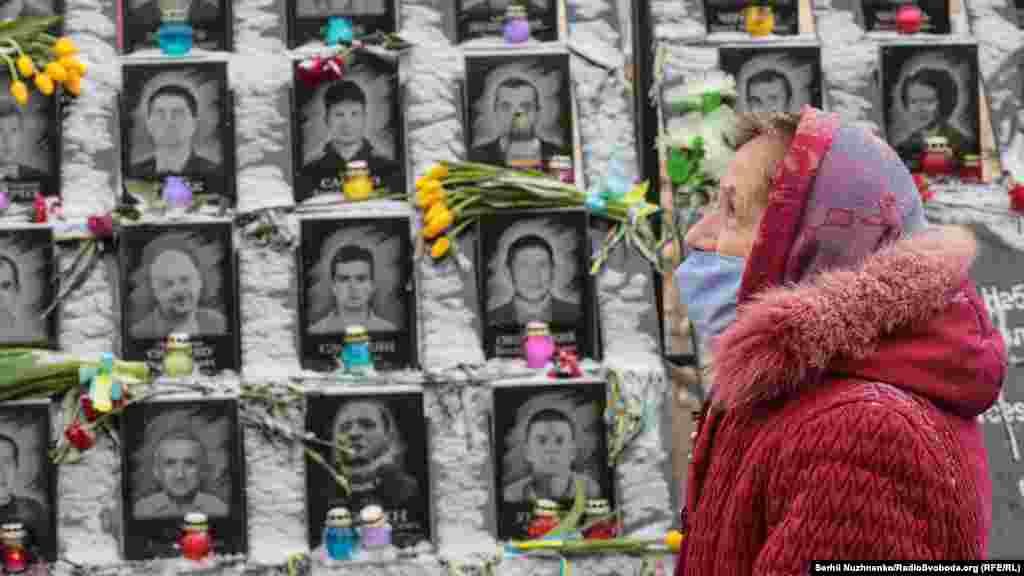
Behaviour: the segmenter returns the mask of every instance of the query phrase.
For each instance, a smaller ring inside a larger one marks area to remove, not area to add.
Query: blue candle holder
[[[163,22],[158,30],[158,40],[161,51],[167,56],[178,57],[187,55],[191,50],[193,46],[193,30],[191,25],[187,21]]]

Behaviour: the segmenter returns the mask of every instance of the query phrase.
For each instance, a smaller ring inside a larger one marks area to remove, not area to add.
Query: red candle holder
[[[208,524],[206,515],[198,512],[186,514],[184,530],[179,543],[184,557],[194,561],[202,561],[210,556],[211,545]]]
[[[913,4],[904,4],[898,9],[895,17],[895,21],[897,29],[901,34],[915,34],[921,30],[923,23],[924,15],[920,8]]]
[[[982,165],[980,155],[968,154],[962,157],[959,169],[959,175],[961,180],[967,182],[981,182],[982,178]]]
[[[25,543],[26,533],[21,523],[10,523],[2,525],[2,538],[4,546],[4,570],[6,574],[12,574],[25,572],[28,567],[28,557],[25,547]]]

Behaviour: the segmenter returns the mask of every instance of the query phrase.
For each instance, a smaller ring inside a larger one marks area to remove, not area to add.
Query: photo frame
[[[527,322],[533,320],[546,321],[557,346],[575,347],[580,357],[601,358],[597,330],[594,279],[589,273],[590,238],[589,233],[589,216],[587,210],[571,208],[555,210],[522,210],[482,215],[476,227],[478,244],[477,267],[485,353],[487,357],[522,357],[521,339]]]
[[[122,495],[123,555],[128,561],[181,556],[177,546],[186,513],[201,512],[207,516],[211,537],[213,554],[246,554],[248,549],[247,507],[245,496],[246,476],[243,435],[239,420],[237,399],[232,397],[204,397],[200,399],[156,399],[129,405],[119,417],[122,434]]]
[[[300,240],[297,259],[299,302],[299,344],[302,368],[321,371],[337,370],[349,316],[366,318],[360,321],[369,332],[374,365],[377,370],[395,370],[416,367],[418,363],[418,287],[412,251],[412,227],[411,216],[398,216],[305,218],[300,221]]]
[[[453,14],[455,23],[456,44],[479,39],[492,39],[503,41],[503,19],[512,0],[454,0]],[[526,7],[531,40],[541,42],[551,42],[559,40],[559,0],[519,0],[515,2]]]
[[[331,445],[337,433],[347,434],[354,452],[353,460],[347,463],[352,491],[345,495],[327,470],[307,456],[306,461],[307,534],[311,551],[322,547],[324,522],[329,509],[340,506],[348,509],[353,519],[358,521],[360,509],[369,504],[383,507],[392,528],[393,545],[402,549],[433,539],[432,481],[429,457],[429,435],[422,388],[418,386],[357,386],[308,393],[306,399],[306,431],[329,441],[314,448],[325,462],[332,464],[338,461]]]
[[[577,481],[583,484],[586,499],[605,498],[614,511],[617,501],[612,468],[607,463],[607,435],[604,415],[607,398],[607,384],[600,380],[587,380],[582,382],[543,384],[515,382],[497,382],[493,384],[492,443],[496,513],[496,536],[498,540],[527,539],[533,504],[540,498],[552,500],[559,505],[563,513],[571,507]],[[546,459],[540,463],[534,451],[551,443],[560,448],[558,455],[554,450],[545,450]],[[544,468],[539,476],[537,467]]]
[[[467,157],[469,161],[546,171],[553,157],[564,156],[572,166],[576,182],[581,182],[580,160],[577,151],[579,143],[575,106],[570,78],[570,59],[567,51],[559,48],[506,51],[475,51],[466,54],[466,79],[463,86],[463,102]]]
[[[865,31],[874,32],[896,32],[896,13],[902,4],[913,3],[921,10],[923,17],[921,32],[932,34],[951,34],[950,0],[860,0],[859,22]]]
[[[399,63],[364,52],[359,52],[341,80],[318,83],[314,88],[299,79],[299,62],[294,63],[294,83],[292,92],[293,174],[295,201],[301,203],[321,195],[337,197],[342,193],[343,177],[348,161],[364,160],[377,188],[386,187],[393,193],[405,193],[408,188],[408,158],[406,150],[405,93],[399,81]]]
[[[821,66],[821,46],[816,43],[773,43],[769,45],[733,44],[719,46],[719,67],[736,79],[737,111],[785,111],[798,113],[805,103],[818,108],[823,108],[823,76]]]
[[[123,55],[144,50],[160,50],[158,31],[161,25],[162,16],[158,0],[117,0],[118,22],[118,47]],[[209,51],[230,51],[234,50],[233,25],[233,0],[193,0],[188,9],[188,23],[192,26],[194,49]]]
[[[881,94],[880,99],[885,137],[913,172],[920,169],[919,164],[929,136],[942,136],[947,138],[949,147],[957,160],[964,154],[981,154],[980,89],[980,78],[977,43],[913,44],[889,44],[880,47]]]
[[[240,351],[237,257],[234,248],[232,223],[229,219],[168,224],[142,224],[126,226],[122,231],[119,246],[122,356],[127,360],[146,361],[157,374],[161,372],[166,338],[172,333],[187,333],[190,338],[195,367],[205,375],[225,370],[241,370]]]
[[[9,93],[0,96],[0,188],[5,191],[11,204],[31,206],[37,194],[49,197],[60,197],[62,181],[61,175],[63,112],[63,91],[50,96],[45,96],[35,91],[30,91],[28,104],[20,106]],[[5,69],[0,73],[0,80],[9,84],[10,72]]]
[[[291,0],[285,3],[289,48],[294,48],[314,42],[323,42],[323,31],[330,16],[339,16],[349,18],[353,25],[354,37],[366,36],[377,32],[392,33],[398,31],[397,14],[397,0]]]
[[[52,229],[45,224],[0,225],[0,347],[40,347],[58,349],[58,323],[59,311],[55,308],[44,318],[41,314],[49,308],[56,297],[57,253]]]
[[[233,93],[229,88],[226,62],[193,61],[168,63],[133,63],[124,65],[122,91],[119,96],[121,120],[122,175],[125,186],[124,201],[129,204],[158,204],[161,185],[167,175],[182,177],[193,192],[193,197],[204,197],[208,203],[233,206],[236,198],[236,142]]]
[[[55,444],[51,438],[52,422],[51,403],[47,400],[27,400],[0,403],[0,475],[5,478],[0,494],[8,502],[0,507],[0,523],[20,523],[26,531],[28,562],[57,562],[59,542],[58,535],[58,472],[50,457],[49,451]]]
[[[744,10],[751,4],[750,0],[703,0],[705,23],[708,34],[737,32],[746,33]],[[799,16],[800,4],[799,0],[773,0],[770,5],[774,15],[774,25],[772,29],[772,34],[782,36],[791,36],[799,34]]]

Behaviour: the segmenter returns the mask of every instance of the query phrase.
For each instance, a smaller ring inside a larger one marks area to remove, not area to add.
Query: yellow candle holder
[[[773,8],[768,5],[751,5],[744,8],[745,23],[746,31],[752,36],[757,37],[761,37],[769,35],[773,32],[775,24],[775,20]]]

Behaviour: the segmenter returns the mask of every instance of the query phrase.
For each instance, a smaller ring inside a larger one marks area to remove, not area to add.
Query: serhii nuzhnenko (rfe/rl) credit
[[[842,575],[880,573],[905,574],[1024,574],[1024,560],[992,560],[990,561],[886,561],[882,562],[852,561],[812,561],[809,567],[809,573],[813,575]]]

